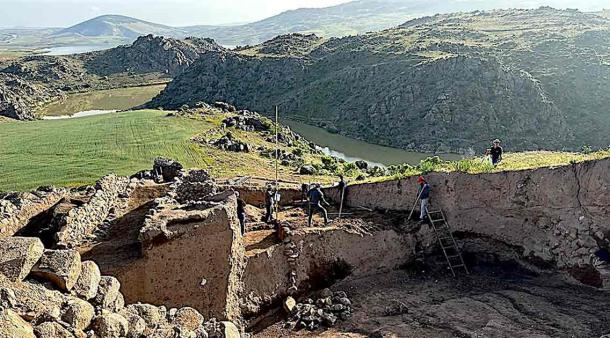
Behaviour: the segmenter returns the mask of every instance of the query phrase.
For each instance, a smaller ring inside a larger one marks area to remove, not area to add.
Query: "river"
[[[406,163],[414,165],[418,164],[422,160],[435,154],[424,153],[377,145],[347,137],[342,135],[330,133],[324,129],[288,119],[281,121],[281,122],[290,126],[292,130],[298,133],[307,139],[321,146],[323,151],[327,154],[342,158],[348,161],[353,161],[361,159],[366,161],[373,165],[381,165],[385,166]],[[454,160],[461,159],[462,156],[455,154],[442,154],[438,156],[446,160]]]
[[[283,123],[289,125],[291,129],[313,142],[319,145],[326,154],[342,158],[348,161],[364,160],[372,165],[386,166],[405,163],[416,165],[422,160],[434,154],[423,153],[376,145],[337,134],[330,133],[324,129],[291,120],[282,120]],[[164,85],[151,86],[106,90],[75,94],[70,95],[64,100],[53,103],[43,108],[41,112],[45,119],[76,118],[110,113],[140,105],[148,101],[163,89]],[[450,160],[460,159],[461,155],[449,154],[438,155],[443,159]]]

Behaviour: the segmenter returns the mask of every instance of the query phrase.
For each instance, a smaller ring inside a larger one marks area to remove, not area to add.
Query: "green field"
[[[195,135],[215,133],[212,129],[217,130],[224,115],[200,117],[196,119],[183,117],[167,117],[167,112],[155,110],[141,110],[69,119],[20,122],[0,119],[0,191],[26,191],[43,185],[72,186],[91,184],[101,177],[111,172],[121,175],[130,175],[140,170],[151,169],[154,157],[163,156],[178,160],[186,167],[208,169],[216,178],[226,178],[244,175],[269,179],[275,177],[275,168],[273,160],[259,156],[257,152],[239,153],[223,151],[210,146],[197,144],[191,140]],[[260,134],[233,130],[233,134],[251,145],[273,148],[275,144],[267,142]],[[327,183],[331,178],[318,176],[314,178],[301,176],[295,173],[295,168],[280,166],[280,179],[295,182],[314,179]],[[319,157],[308,157],[309,161],[320,162]]]
[[[62,185],[75,185],[93,182],[100,177],[111,172],[126,175],[152,167],[152,160],[157,156],[166,156],[174,158],[192,167],[205,167],[207,163],[202,150],[188,140],[203,128],[206,122],[187,119],[167,118],[165,111],[139,111],[126,113],[115,113],[84,118],[27,122],[0,122],[0,191],[13,190],[23,190],[49,184]]]

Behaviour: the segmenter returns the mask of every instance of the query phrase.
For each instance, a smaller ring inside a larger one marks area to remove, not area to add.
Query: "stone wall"
[[[440,207],[445,213],[450,224],[455,231],[490,238],[521,249],[524,258],[551,263],[561,268],[585,265],[589,264],[593,254],[603,242],[607,245],[610,232],[610,160],[606,159],[558,167],[475,175],[460,173],[435,173],[425,176],[432,186],[432,208]],[[351,206],[409,211],[413,204],[417,191],[416,176],[404,179],[384,182],[349,186],[346,203]],[[334,195],[330,188],[326,193]],[[430,231],[424,227],[422,232]]]
[[[234,319],[239,317],[239,305],[240,283],[244,260],[244,248],[236,215],[236,198],[232,196],[224,203],[205,210],[160,210],[147,221],[147,225],[141,231],[143,257],[112,272],[122,282],[124,295],[129,302],[142,301],[152,303],[161,303],[171,306],[190,306],[200,311],[206,318],[212,316],[220,318]]]
[[[265,194],[266,188],[262,187],[243,187],[237,186],[231,188],[239,193],[241,198],[248,204],[260,207],[264,206],[265,202]],[[280,205],[289,205],[301,199],[301,192],[299,189],[281,188],[280,187],[279,192],[281,196]]]
[[[95,192],[88,202],[71,210],[65,215],[61,221],[62,225],[56,236],[59,247],[73,247],[77,245],[97,228],[107,217],[112,210],[117,207],[121,196],[127,192],[129,181],[128,177],[122,177],[111,174],[100,179],[95,186]]]
[[[330,228],[320,229],[311,229],[298,230],[290,239],[296,246],[295,251],[299,253],[295,263],[296,283],[300,292],[320,287],[327,280],[332,281],[334,276],[341,277],[342,269],[348,269],[353,276],[357,277],[391,270],[414,259],[415,238],[407,234],[401,235],[392,230],[375,231],[370,234],[360,234],[341,229]],[[248,257],[243,279],[244,286],[242,301],[243,315],[255,315],[262,307],[285,297],[289,293],[291,265],[285,253],[287,245],[277,244]]]
[[[7,193],[4,197],[0,198],[0,238],[5,238],[13,235],[28,224],[31,219],[47,210],[60,201],[64,197],[68,195],[68,191],[64,189],[59,189],[52,188],[43,190],[37,190],[30,193]]]

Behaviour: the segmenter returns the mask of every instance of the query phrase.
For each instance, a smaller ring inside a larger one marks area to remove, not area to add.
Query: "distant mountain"
[[[414,18],[433,14],[503,7],[510,7],[515,1],[499,0],[490,1],[470,0],[358,0],[343,4],[322,8],[305,8],[284,12],[278,15],[256,22],[242,25],[225,27],[203,26],[185,27],[191,34],[197,36],[203,36],[212,38],[222,45],[240,45],[257,44],[270,39],[278,35],[293,33],[313,33],[322,37],[339,37],[375,31],[393,27]]]
[[[512,150],[550,149],[579,149],[584,145],[607,148],[610,131],[610,20],[594,14],[543,7],[535,10],[513,9],[447,14],[415,19],[392,29],[336,39],[321,39],[314,36],[297,34],[282,36],[253,47],[205,54],[171,82],[162,93],[150,103],[150,107],[177,108],[185,104],[193,105],[200,101],[225,101],[238,106],[269,113],[274,105],[280,105],[284,116],[326,127],[345,135],[379,144],[414,150],[467,152],[468,148],[481,149],[497,136]]]
[[[11,32],[0,29],[0,48],[40,48],[58,46],[89,45],[100,44],[114,46],[131,43],[139,36],[151,34],[175,38],[191,36],[210,38],[225,46],[250,45],[257,44],[279,35],[294,33],[308,34],[313,33],[321,37],[341,37],[385,29],[397,26],[411,19],[439,13],[531,6],[529,0],[496,0],[492,1],[474,0],[357,0],[351,2],[324,8],[305,8],[285,12],[257,22],[239,25],[172,27],[118,15],[104,15],[58,31],[47,30]]]
[[[135,39],[140,36],[151,34],[171,37],[180,35],[184,35],[184,31],[180,29],[119,15],[103,15],[83,22],[62,30],[51,36],[59,36],[74,35],[86,37],[116,37],[128,39]]]

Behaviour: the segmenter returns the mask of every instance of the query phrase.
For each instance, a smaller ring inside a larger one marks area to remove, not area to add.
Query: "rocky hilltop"
[[[610,120],[606,117],[610,100],[607,89],[610,85],[610,21],[602,17],[572,10],[558,10],[545,7],[533,10],[501,10],[451,14],[415,19],[393,29],[356,36],[322,41],[297,35],[290,38],[275,39],[252,48],[208,53],[172,82],[149,106],[174,108],[199,101],[222,100],[268,113],[278,103],[285,115],[323,126],[349,136],[385,145],[427,151],[463,151],[484,146],[493,138],[502,138],[512,150],[580,148],[584,144],[601,147],[609,145],[604,139],[610,129]]]
[[[36,110],[39,106],[59,98],[66,93],[140,85],[150,83],[165,82],[183,71],[199,57],[209,51],[220,51],[224,49],[209,39],[189,38],[182,40],[147,35],[139,38],[131,45],[121,46],[108,50],[68,56],[47,56],[41,55],[27,56],[0,66],[0,115],[18,119],[36,119]]]

